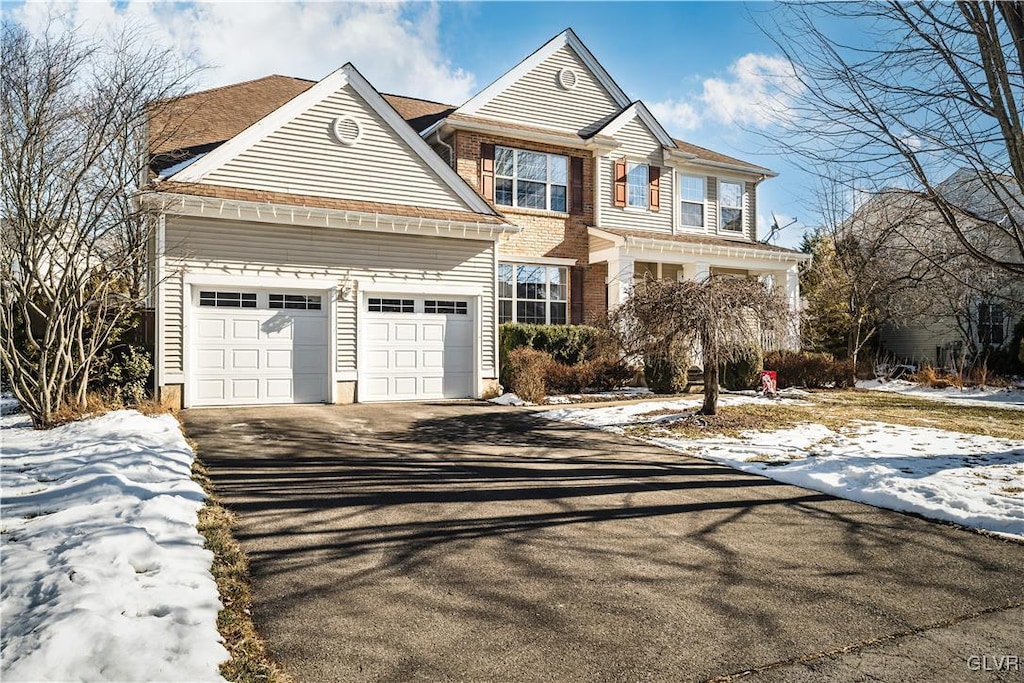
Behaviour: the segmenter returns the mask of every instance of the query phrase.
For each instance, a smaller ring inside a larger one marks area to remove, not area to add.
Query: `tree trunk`
[[[700,412],[705,415],[717,415],[717,404],[719,393],[719,371],[716,363],[705,361],[704,366],[704,401],[703,406]]]

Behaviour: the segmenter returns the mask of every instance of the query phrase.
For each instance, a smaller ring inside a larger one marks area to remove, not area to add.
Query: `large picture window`
[[[704,227],[705,193],[705,180],[701,176],[679,175],[680,207],[680,224],[685,227]]]
[[[499,205],[563,212],[567,210],[568,158],[563,156],[495,146],[495,203]]]
[[[568,285],[566,268],[537,265],[501,263],[498,272],[499,323],[510,322],[541,324],[565,324],[567,320],[567,305]]]
[[[649,195],[650,189],[649,182],[649,168],[646,164],[627,163],[627,205],[631,207],[645,208],[649,208]]]
[[[727,181],[719,182],[720,230],[734,232],[743,232],[743,203],[744,189],[742,183]]]

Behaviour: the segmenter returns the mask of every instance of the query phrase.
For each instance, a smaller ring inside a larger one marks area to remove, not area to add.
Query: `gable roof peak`
[[[538,65],[562,47],[567,46],[571,48],[621,109],[630,106],[630,99],[604,68],[571,27],[559,33],[462,105],[457,111],[463,114],[473,115]]]

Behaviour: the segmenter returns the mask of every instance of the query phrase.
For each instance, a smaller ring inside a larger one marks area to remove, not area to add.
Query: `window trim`
[[[252,291],[215,289],[202,290],[198,292],[197,302],[198,306],[204,308],[217,308],[238,310],[243,309],[258,309],[258,293]],[[228,298],[233,296],[238,298]]]
[[[370,313],[391,314],[415,314],[415,298],[407,298],[400,296],[389,296],[381,295],[377,296],[367,297],[366,302],[366,312]],[[399,310],[385,310],[386,306],[392,307],[397,306]],[[399,302],[397,303],[387,303],[385,302]]]
[[[522,299],[522,301],[543,302],[544,306],[545,322],[532,324],[569,324],[570,309],[569,305],[570,293],[570,270],[569,266],[538,263],[532,263],[528,261],[500,261],[498,265],[496,298],[498,302],[496,316],[499,324],[509,322],[518,324],[518,304],[520,300],[518,296],[518,281],[517,276],[519,267],[538,267],[544,269],[545,299]],[[510,266],[512,270],[512,297],[502,297],[500,291],[502,282],[500,272],[501,266]],[[565,299],[552,299],[551,271],[556,269],[561,271],[561,281],[558,285],[565,288]],[[551,323],[551,305],[555,303],[565,304],[564,323]],[[511,311],[511,319],[501,321],[501,303],[510,301]]]
[[[675,180],[675,187],[678,194],[678,211],[679,217],[677,222],[680,229],[691,230],[707,231],[708,227],[708,207],[707,176],[679,171],[677,170]],[[683,199],[682,186],[683,188],[683,178],[695,178],[701,181],[703,201],[699,202]],[[700,205],[702,213],[702,225],[696,226],[683,223],[682,203]]]
[[[569,214],[569,208],[571,179],[570,156],[557,154],[524,148],[494,144],[494,206],[504,207],[526,211],[542,211],[560,214]],[[518,152],[524,152],[541,155],[546,158],[546,177],[545,181],[522,179],[528,182],[543,183],[545,187],[545,207],[518,206],[518,184],[520,179],[518,175]],[[566,176],[564,185],[551,181],[551,157],[565,159]],[[513,167],[511,176],[501,175],[498,170],[498,164],[499,150],[512,150]],[[511,180],[512,184],[511,193],[511,204],[505,204],[498,202],[498,180]],[[565,207],[561,210],[551,208],[551,186],[564,187],[565,191]]]
[[[723,233],[729,235],[747,235],[747,218],[745,206],[747,197],[746,182],[742,180],[731,178],[718,178],[717,183],[717,195],[716,199],[717,207],[717,211],[716,232]],[[740,186],[741,190],[740,195],[740,207],[722,205],[722,185],[727,183]],[[725,229],[723,226],[722,213],[723,209],[739,209],[740,213],[740,230]]]
[[[979,301],[977,307],[977,335],[978,343],[986,347],[1000,347],[1006,344],[1006,310],[1002,303],[990,301]],[[994,341],[992,333],[998,330],[999,341]],[[998,322],[993,321],[998,318]],[[983,310],[985,314],[983,319]]]
[[[650,211],[650,195],[651,191],[650,170],[651,164],[632,161],[626,159],[626,205],[622,208],[635,210]],[[630,174],[631,170],[640,167],[646,168],[643,196],[645,202],[641,205],[635,204],[631,202],[631,193]]]

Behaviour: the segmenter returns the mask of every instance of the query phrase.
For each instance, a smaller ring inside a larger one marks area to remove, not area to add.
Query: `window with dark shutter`
[[[570,297],[571,323],[578,325],[583,323],[584,268],[580,266],[573,266],[570,270]]]
[[[578,215],[583,213],[584,198],[583,189],[583,159],[578,157],[572,157],[570,160],[570,213]]]
[[[613,177],[614,183],[614,206],[619,207],[626,207],[627,181],[626,169],[627,165],[625,159],[621,159],[614,162],[614,173]]]
[[[481,193],[486,200],[494,201],[494,169],[495,145],[490,143],[481,143],[480,148],[480,173],[481,179],[480,183]]]
[[[660,203],[660,167],[654,166],[649,166],[649,209],[654,212],[659,211]]]

